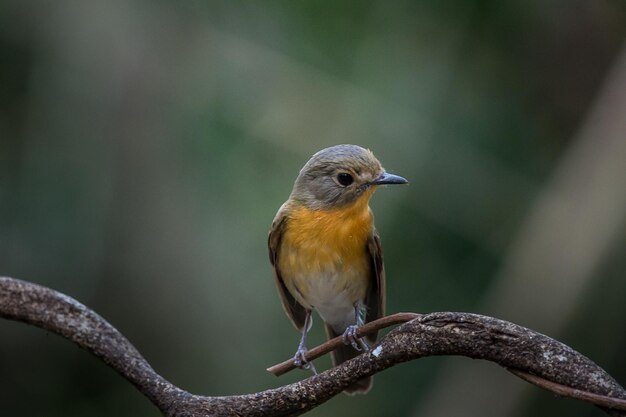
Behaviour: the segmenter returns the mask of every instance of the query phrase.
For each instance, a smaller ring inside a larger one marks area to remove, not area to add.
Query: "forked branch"
[[[398,313],[367,324],[361,328],[359,335],[398,323],[404,323],[391,331],[370,351],[337,367],[296,383],[257,393],[222,397],[193,395],[175,386],[156,373],[147,362],[124,336],[95,312],[67,296],[45,287],[7,277],[0,277],[0,317],[25,322],[58,334],[72,341],[100,358],[134,385],[167,416],[187,416],[191,417],[233,415],[260,416],[288,416],[301,414],[323,403],[360,378],[377,373],[399,363],[428,356],[443,355],[459,355],[495,362],[522,378],[554,393],[594,403],[611,415],[626,416],[626,391],[608,374],[590,360],[567,346],[546,336],[512,323],[476,314],[447,312],[426,314]],[[337,337],[309,351],[307,357],[313,360],[343,343]],[[288,361],[268,369],[277,374],[287,372],[292,365]]]

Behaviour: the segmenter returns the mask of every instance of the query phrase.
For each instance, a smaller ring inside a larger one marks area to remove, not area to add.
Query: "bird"
[[[314,154],[299,172],[287,201],[280,207],[272,223],[268,236],[269,258],[273,268],[276,285],[283,309],[293,324],[302,334],[294,358],[294,364],[301,368],[313,367],[305,358],[307,334],[312,325],[312,311],[316,311],[324,322],[328,339],[342,335],[345,346],[331,352],[332,364],[336,366],[359,355],[376,341],[377,334],[369,334],[363,338],[357,338],[356,333],[359,326],[384,316],[385,304],[385,275],[380,238],[375,228],[369,202],[378,186],[409,183],[405,178],[387,172],[371,151],[356,145],[342,144],[323,149]],[[346,394],[367,393],[372,385],[372,377],[368,376],[343,389]]]

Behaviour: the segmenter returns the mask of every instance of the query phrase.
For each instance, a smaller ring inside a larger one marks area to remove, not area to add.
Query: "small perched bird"
[[[407,184],[407,179],[386,172],[371,151],[355,145],[338,145],[318,151],[301,169],[288,199],[277,212],[270,229],[268,241],[270,261],[274,269],[277,288],[285,312],[302,335],[294,359],[295,365],[302,368],[310,367],[304,356],[306,335],[312,324],[311,310],[316,310],[324,321],[328,338],[342,335],[346,346],[331,352],[334,367],[356,356],[363,350],[368,350],[368,343],[356,337],[357,327],[383,316],[385,300],[385,277],[380,240],[373,223],[373,215],[368,203],[377,186],[388,184]],[[367,377],[346,388],[345,393],[366,393],[372,386],[372,377]],[[366,336],[370,344],[375,342],[376,334]]]

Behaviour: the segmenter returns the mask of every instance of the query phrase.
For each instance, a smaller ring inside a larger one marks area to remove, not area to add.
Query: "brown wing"
[[[381,245],[379,236],[375,228],[367,243],[367,249],[370,259],[371,266],[370,287],[365,302],[367,309],[366,318],[365,322],[369,322],[375,320],[384,316],[385,312],[385,275]],[[372,333],[366,337],[373,343],[376,339],[378,333]]]
[[[306,309],[300,304],[296,300],[290,293],[285,285],[280,272],[277,261],[282,238],[285,226],[288,220],[285,214],[285,204],[279,210],[274,219],[268,237],[269,258],[274,270],[275,282],[284,311],[298,330],[302,331],[305,321]]]

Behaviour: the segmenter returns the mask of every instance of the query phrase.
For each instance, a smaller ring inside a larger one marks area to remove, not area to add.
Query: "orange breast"
[[[329,210],[313,210],[303,207],[297,207],[290,212],[286,229],[283,236],[279,259],[279,266],[283,280],[294,297],[308,308],[311,303],[307,300],[309,291],[315,291],[315,284],[310,281],[320,279],[327,281],[324,285],[330,286],[329,293],[346,292],[353,303],[363,299],[369,285],[369,260],[366,249],[366,242],[372,232],[373,217],[368,205],[369,198],[364,196],[351,206]]]

